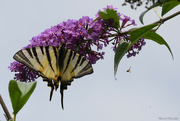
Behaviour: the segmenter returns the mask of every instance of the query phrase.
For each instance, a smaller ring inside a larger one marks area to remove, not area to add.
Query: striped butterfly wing
[[[63,92],[66,88],[67,90],[67,86],[70,85],[74,78],[79,78],[85,75],[87,75],[93,73],[93,69],[91,65],[87,59],[79,54],[69,49],[64,49],[64,48],[62,45],[59,50],[59,55],[57,63],[59,65],[58,68],[60,69],[58,69],[61,79],[60,94],[61,92],[61,104],[63,109],[64,109],[63,102]]]
[[[13,58],[17,61],[38,72],[39,72],[42,77],[45,77],[51,80],[55,80],[55,76],[57,75],[57,69],[56,65],[57,61],[57,56],[58,48],[51,46],[42,46],[38,47],[34,47],[21,50],[16,53]]]
[[[57,89],[59,85],[59,82],[61,82],[60,92],[61,94],[61,104],[63,109],[63,91],[65,88],[66,90],[68,85],[70,85],[74,78],[79,78],[85,75],[87,75],[93,73],[93,69],[91,65],[87,59],[79,54],[69,49],[65,49],[64,45],[61,45],[60,48],[55,47],[51,46],[46,46],[34,47],[21,50],[16,53],[13,58],[17,61],[36,71],[40,73],[44,80],[48,82],[48,86],[51,86],[50,99],[51,100],[53,93],[54,87]]]
[[[71,81],[75,78],[79,78],[85,75],[87,75],[93,73],[93,69],[90,63],[86,58],[75,52],[69,49],[64,49],[64,52],[63,50],[60,50],[64,48],[60,48],[59,55],[60,55],[59,58],[58,63],[59,61],[59,68],[61,69],[57,69],[61,72],[59,72],[61,77],[61,81],[63,82],[67,81]]]

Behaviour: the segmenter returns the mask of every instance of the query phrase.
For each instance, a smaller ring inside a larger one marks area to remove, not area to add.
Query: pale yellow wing
[[[34,47],[21,50],[16,53],[13,58],[17,61],[38,72],[39,72],[42,77],[46,77],[46,78],[54,80],[57,74],[57,69],[56,65],[57,61],[58,48],[51,46],[42,46],[38,47]]]
[[[60,71],[61,81],[71,81],[75,78],[79,78],[85,75],[87,75],[93,73],[93,69],[90,63],[86,58],[75,52],[69,49],[66,49],[64,52],[64,57],[62,57],[63,61],[64,61],[62,66],[60,63],[59,68],[60,66]],[[59,58],[61,58],[60,56]]]

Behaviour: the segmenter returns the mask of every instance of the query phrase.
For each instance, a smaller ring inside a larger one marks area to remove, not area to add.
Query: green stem
[[[158,23],[163,23],[168,20],[180,14],[180,11],[177,12],[165,18],[161,19],[160,20],[153,23],[153,24]]]
[[[16,121],[16,114],[13,113],[13,121]]]
[[[180,14],[180,11],[177,12],[165,18],[163,18],[153,23],[150,24],[156,24],[157,23],[162,24],[168,20],[177,16]],[[104,38],[117,36],[122,36],[127,34],[131,32],[132,31],[134,30],[132,29],[129,30],[124,32],[122,32],[113,34],[102,37]]]
[[[12,119],[12,118],[3,100],[0,94],[0,102],[3,109],[8,119],[8,120]]]

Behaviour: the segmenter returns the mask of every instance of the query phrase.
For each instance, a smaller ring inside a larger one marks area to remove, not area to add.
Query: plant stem
[[[168,20],[180,14],[180,11],[177,12],[165,18],[161,19],[160,20],[153,23],[153,24],[158,23],[163,23]]]
[[[1,93],[0,95],[0,102],[3,109],[8,119],[8,120],[12,119],[12,118],[3,100],[1,96]]]
[[[161,24],[170,19],[180,14],[180,11],[177,12],[165,18],[163,18],[153,23],[150,24],[153,24],[160,23]],[[123,32],[113,34],[102,37],[104,38],[117,36],[120,36],[125,35],[134,30],[135,29],[130,29],[130,30]]]
[[[16,114],[13,114],[13,121],[16,121]]]

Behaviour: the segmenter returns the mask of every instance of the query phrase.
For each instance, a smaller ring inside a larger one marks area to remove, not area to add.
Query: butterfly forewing
[[[46,46],[44,49],[45,53],[46,53],[46,57],[41,61],[41,64],[45,67],[43,68],[40,67],[39,70],[45,77],[51,80],[55,80],[55,79],[58,74],[57,67],[56,62],[57,64],[57,60],[58,48],[50,46]]]
[[[57,52],[58,48],[50,46],[41,46],[39,47],[34,47],[21,50],[16,53],[13,58],[19,62],[22,63],[32,69],[36,71],[40,72],[41,76],[45,76],[46,78],[53,79],[55,78],[55,75],[57,75],[57,69],[56,65],[57,57]]]

